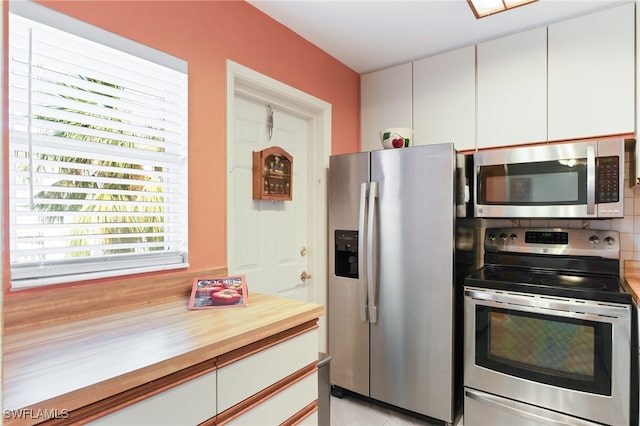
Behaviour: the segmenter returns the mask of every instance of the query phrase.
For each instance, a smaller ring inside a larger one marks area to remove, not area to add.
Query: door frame
[[[309,270],[312,274],[308,291],[310,300],[326,307],[327,295],[327,182],[329,159],[331,152],[331,104],[235,62],[227,59],[227,177],[233,173],[234,165],[235,119],[235,96],[240,95],[302,117],[306,119],[308,124],[307,155],[308,160],[306,166],[308,177],[308,218],[308,242],[307,251]],[[228,177],[227,183],[227,263],[231,268],[235,262],[232,256],[233,241],[232,226],[234,216],[230,211],[235,196]],[[320,350],[326,350],[326,315],[320,318]]]

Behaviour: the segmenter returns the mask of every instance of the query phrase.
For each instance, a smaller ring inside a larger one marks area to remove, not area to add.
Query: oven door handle
[[[473,289],[465,289],[465,297],[481,301],[492,302],[501,305],[497,307],[504,307],[504,303],[525,308],[550,310],[565,313],[578,313],[595,315],[607,317],[613,319],[628,318],[630,314],[628,307],[607,305],[600,303],[577,303],[567,299],[554,298],[545,296],[541,297],[533,294],[525,296],[521,296],[512,294],[496,294],[490,291],[477,290]]]
[[[586,146],[587,156],[587,174],[586,178],[587,192],[587,215],[595,215],[595,202],[596,182],[595,184],[596,176],[596,171],[595,150],[593,145]]]
[[[598,424],[588,421],[558,413],[537,407],[495,396],[487,393],[469,390],[465,389],[465,397],[469,398],[481,404],[495,408],[523,418],[532,420],[546,424],[557,426],[598,426]]]

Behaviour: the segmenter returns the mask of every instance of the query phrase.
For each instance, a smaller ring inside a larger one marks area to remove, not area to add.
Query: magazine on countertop
[[[239,276],[208,278],[195,278],[189,302],[189,309],[204,309],[239,306],[248,306],[248,295],[246,282],[244,274]]]

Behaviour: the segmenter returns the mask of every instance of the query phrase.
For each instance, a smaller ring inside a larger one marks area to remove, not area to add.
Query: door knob
[[[300,251],[300,255],[304,257],[307,253],[307,249],[304,245],[303,247],[301,247]]]
[[[300,275],[300,280],[302,281],[306,281],[306,280],[311,278],[311,275],[309,274],[305,271],[303,271]]]

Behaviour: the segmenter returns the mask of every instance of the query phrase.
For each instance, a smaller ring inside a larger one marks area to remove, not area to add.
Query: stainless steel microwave
[[[608,139],[488,150],[474,153],[474,213],[475,217],[496,218],[623,218],[624,148],[624,139]]]

